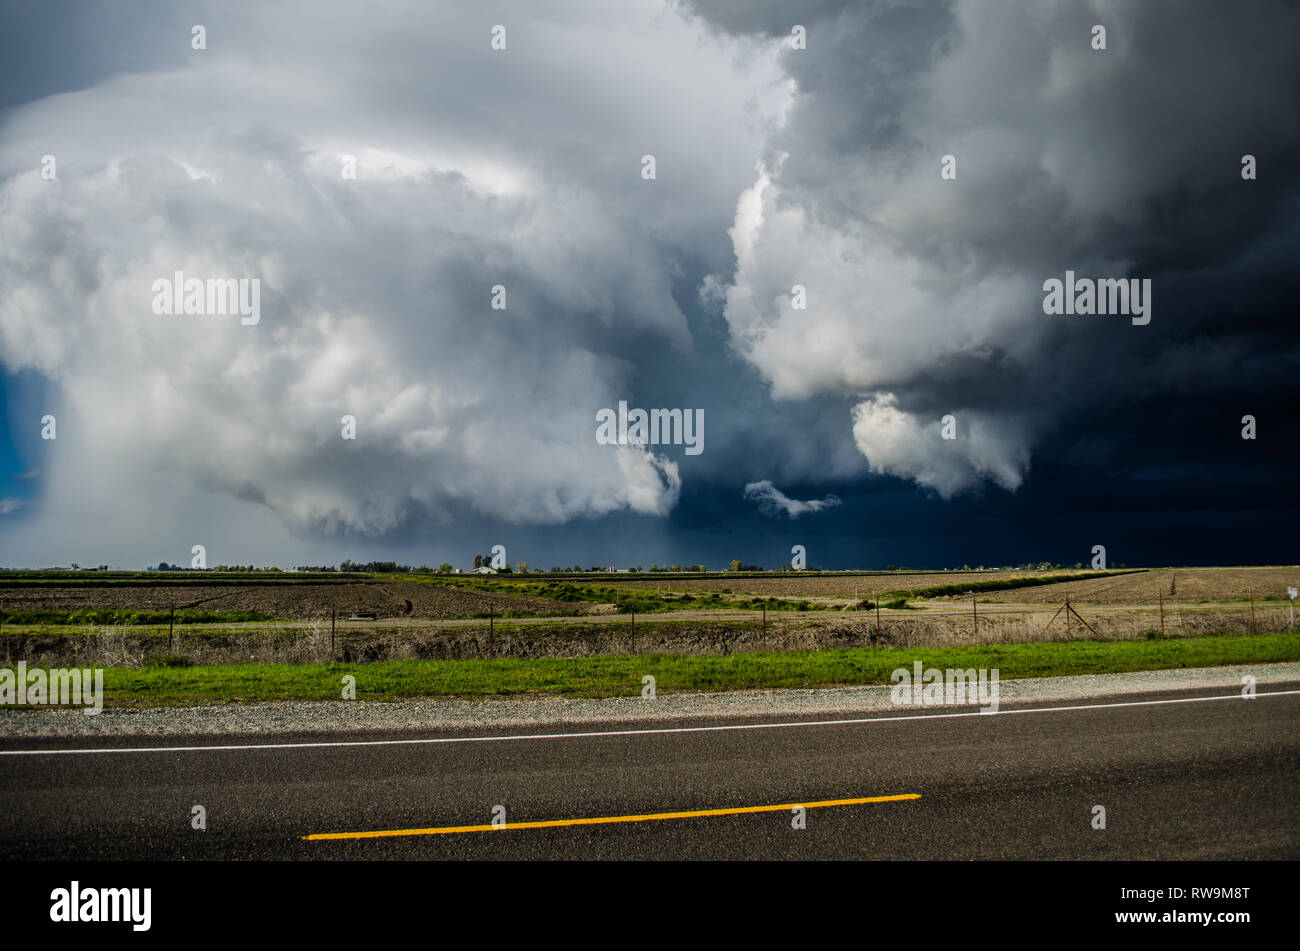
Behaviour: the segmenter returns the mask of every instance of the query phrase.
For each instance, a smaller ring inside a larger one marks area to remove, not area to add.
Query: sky
[[[1102,544],[1110,565],[1287,564],[1300,560],[1296,322],[1300,136],[1300,8],[1291,3],[1125,2],[743,2],[737,0],[517,3],[16,3],[0,5],[0,566],[188,564],[197,544],[210,564],[302,565],[374,560],[466,566],[496,545],[531,566],[784,565],[802,544],[810,568],[1088,563]],[[258,281],[258,314],[165,313],[158,287],[179,272],[190,281]],[[1131,313],[1047,313],[1048,282],[1132,281]],[[605,439],[598,421],[618,408],[680,410],[696,440]]]

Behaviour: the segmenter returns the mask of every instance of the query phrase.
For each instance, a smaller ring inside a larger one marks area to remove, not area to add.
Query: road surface
[[[994,716],[947,708],[904,709],[834,723],[762,718],[650,722],[571,728],[553,725],[525,731],[310,738],[236,739],[224,750],[220,740],[121,739],[116,744],[136,751],[93,752],[115,744],[105,740],[5,740],[0,758],[0,857],[7,859],[681,859],[1300,859],[1300,683],[1264,685],[1254,701],[1227,690],[1207,689],[1032,706],[1005,704]],[[304,839],[313,834],[393,832],[483,826],[489,830],[366,838]],[[790,805],[900,796],[920,797],[806,808],[804,829],[793,829]],[[633,821],[522,828],[510,824],[630,817]],[[663,814],[766,807],[781,809],[671,818]],[[205,808],[207,831],[191,829],[195,805]],[[504,807],[505,829],[489,828],[497,805]],[[1105,806],[1106,828],[1093,828],[1097,805]]]

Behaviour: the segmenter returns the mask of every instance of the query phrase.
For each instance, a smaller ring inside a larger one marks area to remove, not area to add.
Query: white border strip
[[[27,756],[199,752],[415,745],[566,739],[732,731],[781,728],[834,726],[923,720],[1091,710],[1246,699],[1239,692],[1230,695],[1033,708],[1003,709],[995,711],[852,718],[811,721],[799,721],[582,732],[379,740],[333,741],[198,746],[0,750],[0,756]],[[1300,689],[1256,694],[1257,698],[1295,695],[1300,694]]]

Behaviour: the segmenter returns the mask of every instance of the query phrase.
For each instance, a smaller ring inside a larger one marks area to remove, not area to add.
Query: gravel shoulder
[[[627,721],[675,721],[732,717],[846,716],[901,709],[891,702],[889,686],[857,687],[739,691],[720,693],[660,694],[653,700],[638,698],[570,699],[556,697],[428,700],[387,702],[348,701],[294,702],[184,708],[110,709],[90,717],[77,710],[0,710],[0,738],[279,736],[320,734],[484,730],[562,725],[592,726]],[[1009,680],[1000,682],[1000,704],[1079,701],[1191,689],[1240,690],[1243,675],[1255,676],[1258,687],[1300,682],[1300,662]]]

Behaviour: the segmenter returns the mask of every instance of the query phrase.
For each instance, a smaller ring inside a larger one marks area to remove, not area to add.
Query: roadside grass
[[[1269,635],[1224,635],[1132,641],[1077,641],[928,648],[861,648],[805,652],[716,655],[612,655],[572,658],[436,660],[403,660],[366,663],[250,664],[210,666],[160,666],[105,669],[105,705],[115,707],[198,705],[293,700],[341,700],[342,677],[355,676],[357,699],[385,701],[422,697],[484,698],[529,695],[576,697],[639,697],[643,676],[654,675],[658,693],[774,688],[801,688],[888,683],[891,671],[920,661],[929,668],[998,668],[1000,679],[1106,673],[1300,660],[1300,632]]]

